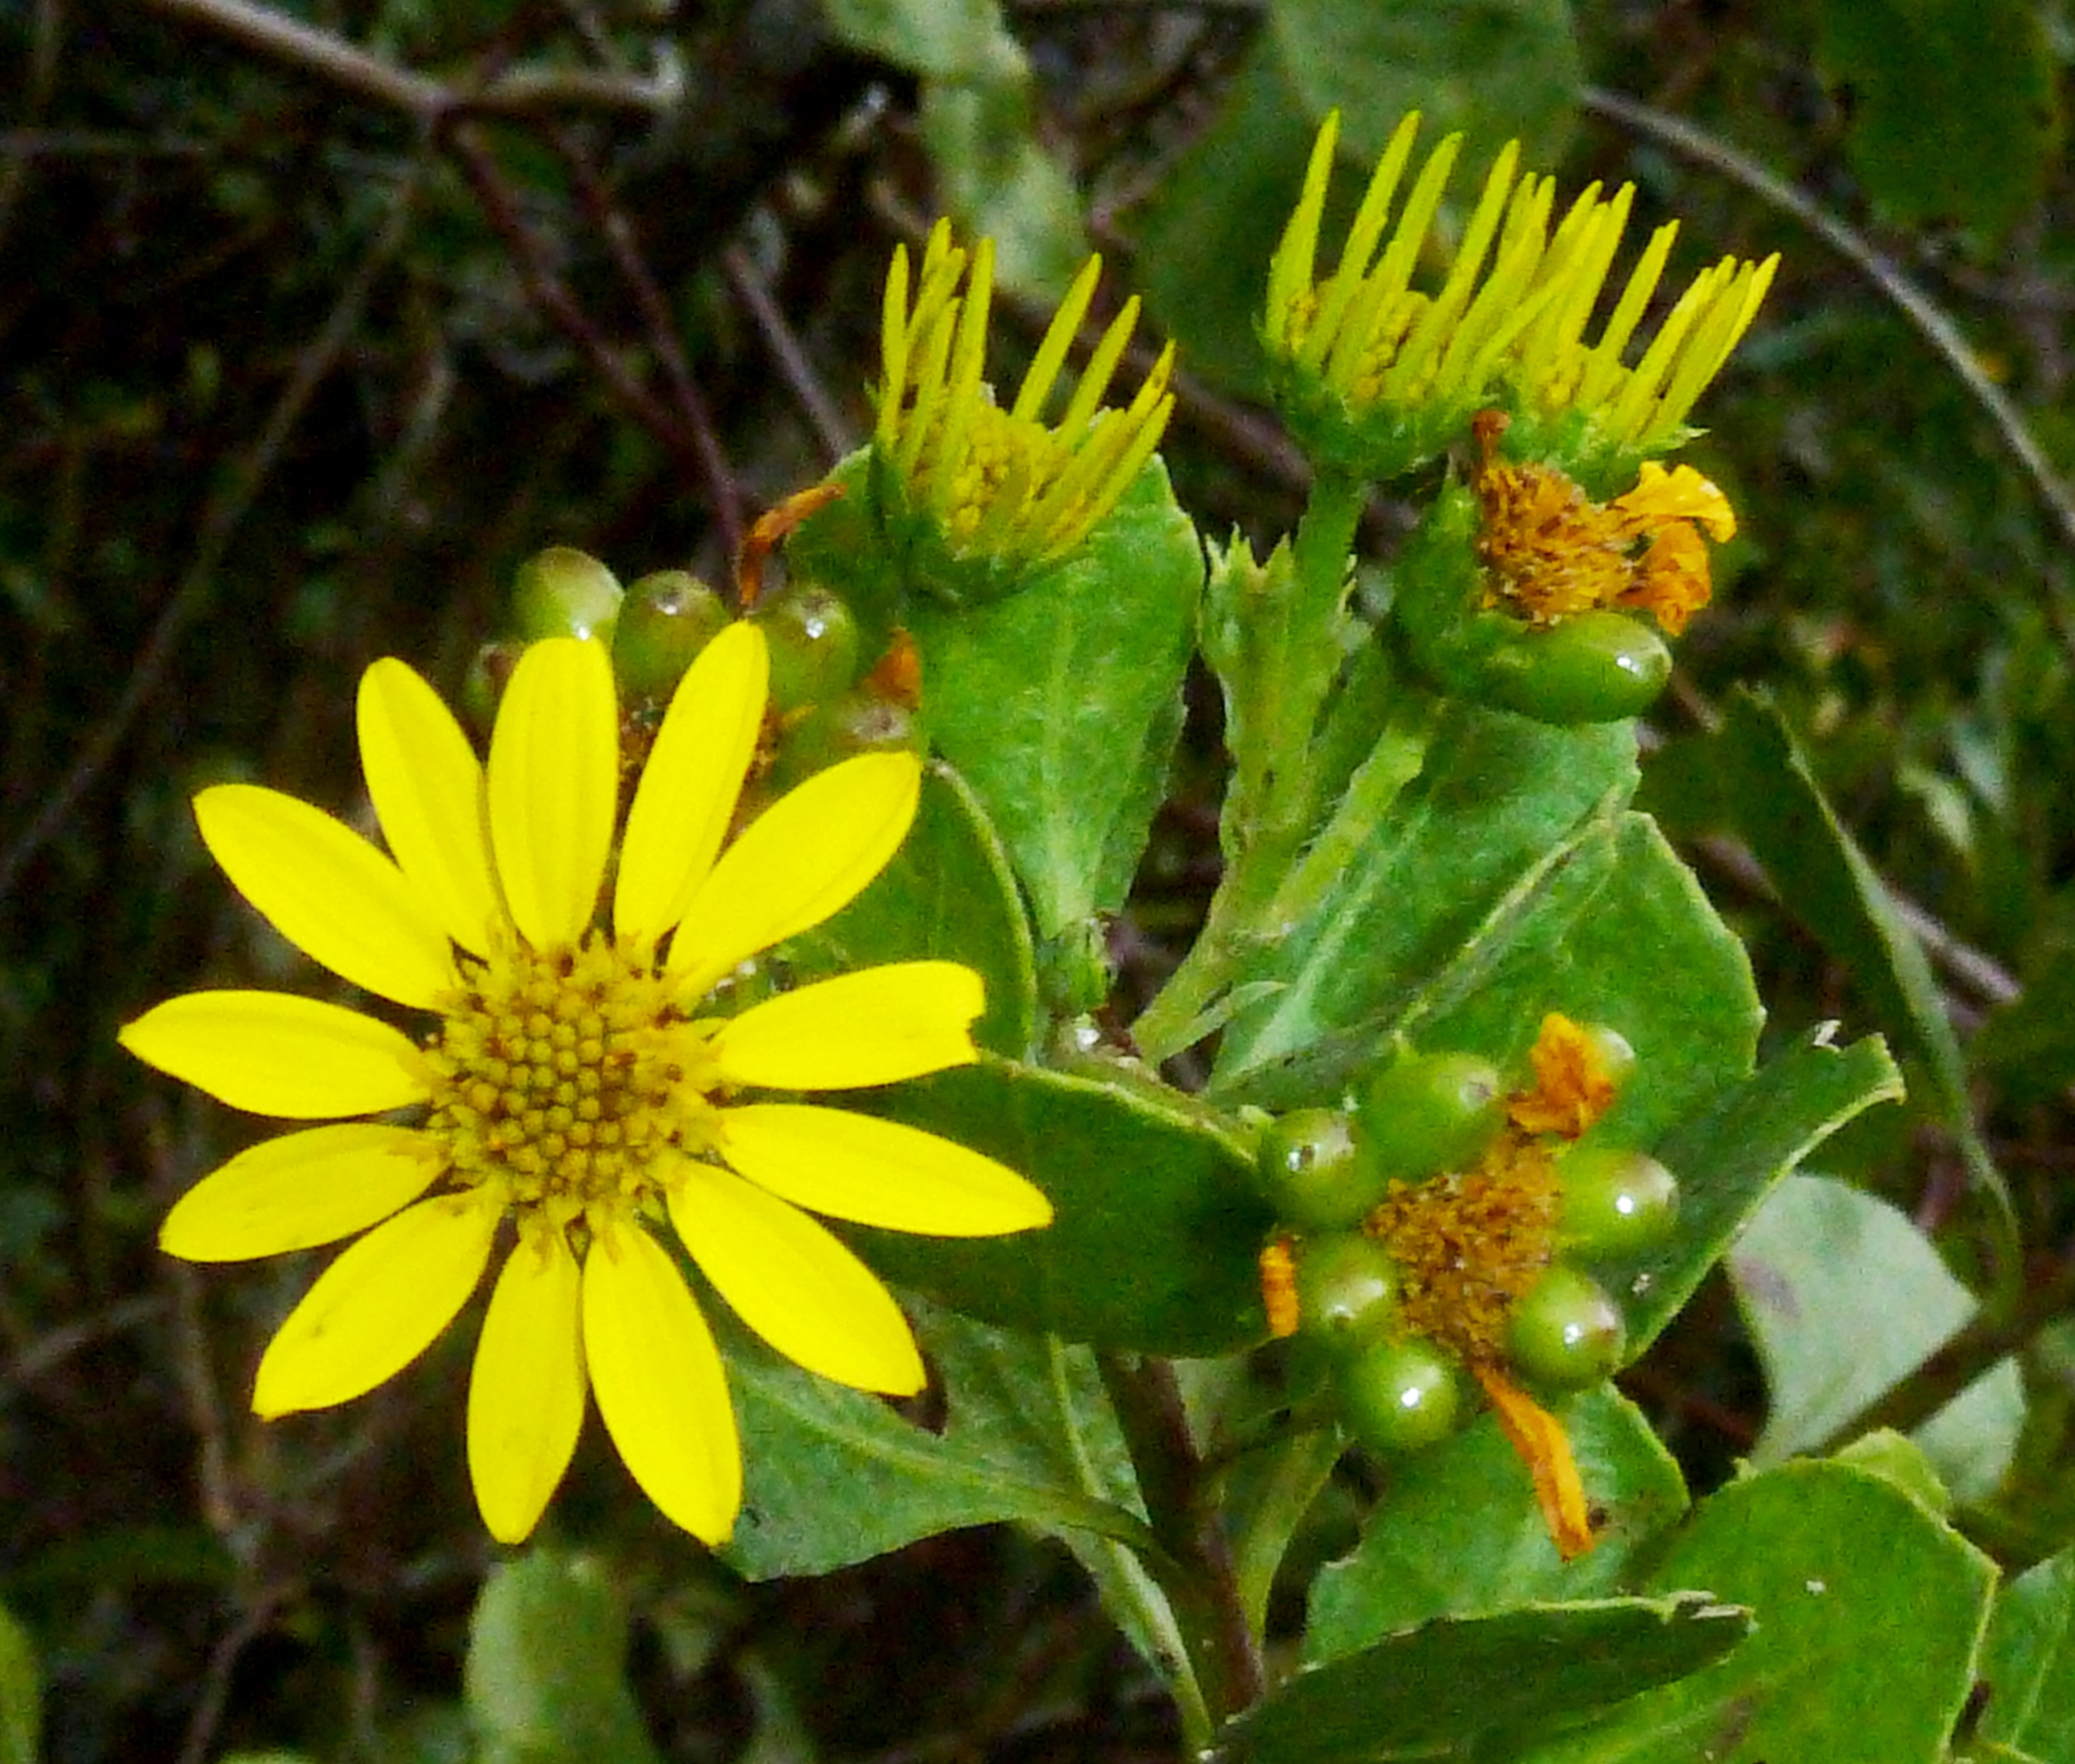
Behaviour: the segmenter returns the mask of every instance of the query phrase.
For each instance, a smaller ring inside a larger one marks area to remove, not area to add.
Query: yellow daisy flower
[[[1126,409],[1104,408],[1103,399],[1137,323],[1140,302],[1132,296],[1106,330],[1058,420],[1048,425],[1042,417],[1098,283],[1100,258],[1090,258],[1062,302],[1011,407],[1002,410],[983,376],[992,286],[993,241],[983,238],[971,254],[952,244],[949,223],[940,220],[930,235],[912,292],[907,249],[897,246],[885,288],[874,452],[911,511],[932,523],[952,560],[1043,563],[1070,551],[1113,508],[1156,449],[1172,409],[1173,346],[1166,348]]]
[[[264,1418],[348,1402],[404,1369],[443,1331],[499,1261],[474,1359],[466,1427],[471,1479],[488,1530],[508,1543],[530,1534],[571,1459],[590,1393],[631,1472],[667,1517],[710,1543],[727,1537],[740,1503],[740,1450],[720,1356],[666,1239],[666,1228],[744,1322],[800,1365],[850,1385],[897,1394],[920,1389],[925,1373],[906,1321],[877,1278],[806,1211],[933,1236],[993,1235],[1045,1224],[1050,1206],[1021,1175],[938,1137],[785,1095],[879,1085],[971,1062],[983,988],[971,969],[938,961],[883,965],[801,987],[729,1017],[699,1014],[714,985],[760,952],[829,918],[869,884],[904,840],[917,804],[921,762],[907,753],[861,756],[812,777],[728,839],[765,710],[768,661],[762,633],[744,623],[723,631],[687,673],[656,734],[615,848],[621,766],[619,714],[604,648],[572,638],[536,643],[519,660],[498,714],[486,768],[433,689],[400,660],[378,660],[363,676],[358,708],[362,768],[390,855],[313,805],[258,786],[218,785],[195,799],[201,836],[234,885],[284,934],[344,980],[433,1021],[418,1037],[340,1004],[262,991],[195,992],[159,1004],[120,1033],[130,1052],[238,1109],[322,1124],[261,1142],[208,1176],[172,1209],[160,1236],[169,1253],[200,1262],[251,1259],[359,1237],[329,1265],[276,1332],[259,1367],[252,1406]],[[342,1120],[421,1110],[417,1124]]]

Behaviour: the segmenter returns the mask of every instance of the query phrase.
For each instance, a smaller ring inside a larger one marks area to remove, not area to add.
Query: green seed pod
[[[1411,1452],[1437,1443],[1455,1431],[1463,1410],[1462,1377],[1455,1362],[1444,1351],[1418,1337],[1385,1337],[1373,1342],[1340,1364],[1336,1382],[1346,1425],[1360,1441],[1379,1452]]]
[[[462,698],[463,711],[478,733],[487,737],[494,726],[495,714],[504,690],[524,647],[523,643],[507,639],[480,645],[464,679]]]
[[[538,552],[520,566],[512,594],[513,619],[518,636],[529,641],[560,636],[594,638],[610,644],[623,593],[613,573],[600,561],[572,548],[557,546]]]
[[[685,570],[665,570],[644,576],[626,590],[612,637],[612,660],[623,693],[629,700],[667,698],[703,648],[731,620],[729,609],[711,587]]]
[[[1514,1364],[1529,1381],[1554,1391],[1575,1390],[1597,1383],[1618,1369],[1626,1347],[1625,1322],[1617,1305],[1596,1281],[1576,1269],[1559,1262],[1551,1266],[1533,1287],[1514,1306],[1508,1323],[1508,1346]]]
[[[1393,1181],[1415,1182],[1444,1170],[1460,1169],[1475,1162],[1495,1137],[1504,1120],[1504,1083],[1495,1066],[1478,1056],[1459,1052],[1404,1058],[1379,1072],[1369,1084],[1358,1111],[1356,1137],[1374,1205]]]
[[[830,589],[796,580],[776,594],[759,603],[749,616],[764,630],[770,651],[770,703],[781,714],[828,702],[851,689],[859,672],[860,641],[855,619],[847,604]]]
[[[1524,629],[1484,660],[1481,680],[1489,697],[1503,707],[1551,724],[1567,726],[1615,721],[1638,715],[1655,701],[1670,677],[1671,652],[1658,631],[1634,617],[1601,608],[1582,613],[1544,629]]]
[[[1323,1108],[1294,1110],[1276,1120],[1262,1137],[1258,1168],[1267,1196],[1282,1223],[1307,1231],[1341,1231],[1356,1226],[1381,1197],[1385,1189],[1362,1166],[1349,1116]]]
[[[1325,1233],[1305,1239],[1298,1248],[1296,1274],[1299,1327],[1320,1340],[1336,1355],[1350,1354],[1385,1332],[1396,1316],[1399,1278],[1398,1266],[1381,1244],[1359,1232]]]
[[[1605,1025],[1588,1023],[1576,1025],[1593,1049],[1600,1070],[1617,1092],[1623,1088],[1638,1062],[1634,1048],[1620,1032]]]
[[[1555,1166],[1562,1195],[1559,1226],[1562,1244],[1588,1258],[1628,1254],[1662,1240],[1671,1227],[1679,1201],[1677,1181],[1664,1166],[1641,1152],[1621,1148],[1588,1146],[1560,1155]]]

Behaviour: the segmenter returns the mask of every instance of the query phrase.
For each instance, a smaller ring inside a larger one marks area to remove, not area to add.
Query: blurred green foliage
[[[1471,132],[1470,178],[1508,135],[1526,132],[1570,192],[1595,178],[1638,187],[1632,240],[1671,213],[1685,217],[1675,275],[1725,253],[1787,254],[1759,327],[1701,408],[1704,462],[1744,516],[1719,603],[1687,640],[1644,767],[1644,802],[1679,841],[1752,951],[1772,1041],[1883,1029],[1932,1081],[1832,1145],[1825,1170],[1855,1201],[1803,1224],[1796,1265],[1820,1270],[1866,1234],[1868,1217],[1943,1258],[1897,1253],[1909,1293],[1958,1277],[1945,1352],[1865,1393],[1897,1426],[1916,1427],[2014,1355],[2027,1406],[2008,1469],[1956,1518],[2007,1568],[1979,1671],[1997,1687],[2065,1679],[2075,1374],[2075,190],[2061,153],[2066,21],[2042,0],[997,6],[990,0],[274,2],[309,33],[284,49],[241,35],[233,8],[39,0],[0,10],[0,1759],[533,1756],[523,1708],[553,1700],[499,1638],[543,1625],[607,1656],[615,1756],[739,1760],[945,1754],[1075,1759],[1147,1756],[1172,1724],[1063,1551],[1019,1530],[929,1538],[905,1553],[797,1582],[744,1583],[674,1541],[661,1547],[615,1466],[594,1447],[557,1513],[568,1552],[499,1570],[466,1502],[454,1418],[464,1356],[439,1352],[395,1389],[338,1414],[264,1429],[243,1412],[255,1354],[304,1275],[294,1268],[236,1282],[168,1261],[155,1222],[195,1173],[243,1144],[242,1124],[147,1078],[113,1050],[112,1029],[148,1000],[182,985],[279,980],[296,971],[279,941],[238,909],[203,859],[185,807],[199,785],[255,776],[350,811],[351,682],[387,652],[457,688],[518,561],[549,542],[580,545],[633,575],[680,565],[723,580],[747,516],[818,474],[864,433],[881,277],[890,249],[940,208],[1002,238],[1004,282],[1041,292],[1070,271],[1084,238],[1146,291],[1196,375],[1165,451],[1180,499],[1208,532],[1287,525],[1302,479],[1270,421],[1248,354],[1253,303],[1321,108],[1342,103],[1361,155],[1409,103]],[[1762,1325],[1746,1334],[1716,1280],[1627,1381],[1638,1411],[1713,1501],[1652,1585],[1739,1596],[1737,1541],[1758,1526],[1874,1524],[1911,1579],[1890,1601],[1947,1600],[1920,1697],[1875,1734],[1884,1760],[1943,1740],[1970,1673],[1965,1622],[1990,1610],[1979,1559],[1860,1468],[1812,1466],[1798,1497],[1716,1490],[1733,1457],[1817,1414]],[[1216,727],[1192,727],[1132,907],[1117,924],[1118,997],[1126,1013],[1149,995],[1214,879]],[[1633,1719],[1656,1737],[1717,1732],[1749,1679],[1848,1621],[1883,1646],[1880,1603],[1838,1579],[1830,1600]],[[1983,1742],[2067,1758],[2075,1728],[2053,1696],[1991,1697]],[[1629,1410],[1595,1422],[1617,1499],[1668,1500]],[[1740,173],[1742,155],[1881,255],[1855,264]],[[1921,289],[2005,401],[1998,410],[1908,318],[1902,284]],[[1354,1501],[1332,1489],[1313,1507],[1299,1559],[1354,1543]],[[1827,1734],[1758,1731],[1776,1759],[1855,1756]],[[1354,1567],[1381,1549],[1385,1518],[1422,1512],[1421,1472],[1393,1485]],[[1993,1169],[2007,1190],[2013,1237],[1968,1203]],[[1565,1618],[1626,1636],[1644,1620],[1631,1604]],[[1782,826],[1782,800],[1828,800],[1835,821]],[[1033,348],[1038,315],[1011,308],[1002,344]],[[1762,1298],[1771,1263],[1738,1269],[1737,1297]],[[1769,707],[1730,702],[1737,681],[1764,685]],[[1397,529],[1387,506],[1366,529],[1379,550]]]

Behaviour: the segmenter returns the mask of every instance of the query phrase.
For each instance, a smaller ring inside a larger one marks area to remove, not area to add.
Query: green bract
[[[512,598],[513,620],[517,634],[530,642],[557,636],[592,637],[610,643],[623,594],[615,575],[599,560],[570,547],[556,546],[535,554],[521,565],[516,578]]]
[[[1491,652],[1482,664],[1481,682],[1493,702],[1543,722],[1567,726],[1616,721],[1638,715],[1655,701],[1670,677],[1671,654],[1663,638],[1648,625],[1623,613],[1599,608],[1576,615],[1544,629],[1525,628]]]
[[[1559,1159],[1556,1166],[1562,1195],[1559,1229],[1563,1243],[1586,1257],[1630,1255],[1660,1242],[1671,1229],[1677,1210],[1678,1183],[1670,1170],[1647,1154],[1622,1148],[1587,1146],[1570,1151]]]
[[[1344,1419],[1351,1432],[1364,1444],[1385,1453],[1412,1451],[1438,1443],[1456,1430],[1463,1406],[1462,1377],[1453,1359],[1440,1348],[1415,1337],[1385,1338],[1373,1342],[1340,1364],[1336,1382]]]
[[[859,639],[856,620],[846,601],[830,590],[812,582],[795,581],[758,605],[748,616],[764,631],[770,653],[770,701],[780,714],[822,703],[847,690],[857,679],[859,668]]]
[[[1497,1135],[1504,1118],[1504,1081],[1495,1066],[1481,1057],[1460,1052],[1403,1058],[1373,1077],[1362,1096],[1356,1132],[1365,1190],[1378,1200],[1392,1181],[1413,1181],[1472,1163]]]
[[[632,699],[665,698],[701,651],[732,619],[729,609],[713,588],[687,571],[670,569],[640,578],[625,591],[612,636],[613,666],[624,692]]]
[[[1604,1290],[1588,1275],[1560,1263],[1554,1265],[1514,1306],[1509,1323],[1508,1348],[1514,1366],[1531,1382],[1556,1391],[1580,1389],[1599,1381],[1618,1368],[1626,1346],[1626,1330],[1620,1311]]]
[[[1354,1226],[1381,1197],[1385,1185],[1359,1155],[1353,1124],[1345,1113],[1323,1108],[1296,1110],[1275,1121],[1264,1135],[1260,1149],[1260,1168],[1267,1195],[1282,1222],[1305,1230],[1336,1230]]]
[[[1297,1275],[1299,1327],[1338,1352],[1350,1352],[1373,1340],[1390,1327],[1395,1316],[1399,1277],[1396,1265],[1383,1245],[1359,1232],[1327,1233],[1306,1239],[1298,1248]]]

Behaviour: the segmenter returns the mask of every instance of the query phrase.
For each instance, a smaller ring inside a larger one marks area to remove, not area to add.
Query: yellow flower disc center
[[[453,1181],[467,1188],[493,1184],[508,1205],[558,1228],[595,1209],[619,1211],[652,1196],[671,1149],[695,1156],[714,1146],[719,1113],[710,1094],[719,1087],[707,1050],[708,1025],[686,1021],[650,958],[636,961],[608,938],[593,936],[579,949],[502,948],[468,974],[469,988],[444,1002],[445,1021],[425,1049],[433,1090],[426,1131],[444,1147]]]

